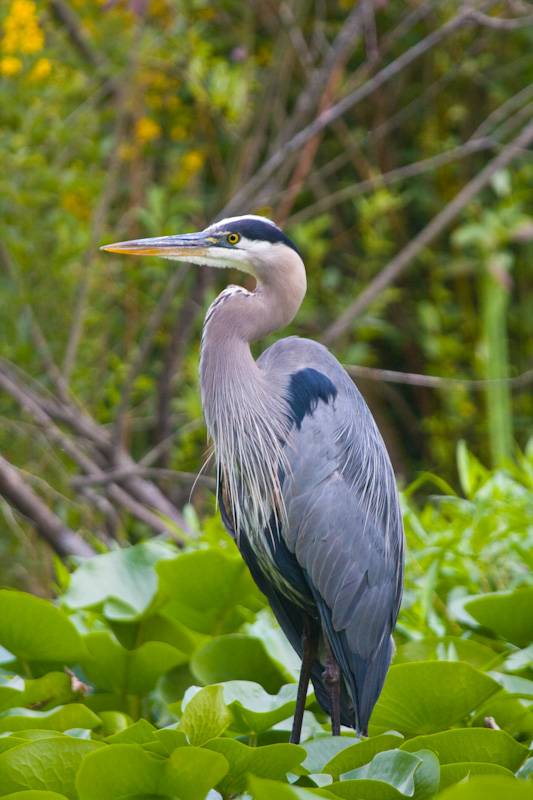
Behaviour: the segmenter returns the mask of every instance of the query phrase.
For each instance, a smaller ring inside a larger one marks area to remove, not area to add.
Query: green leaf
[[[7,795],[2,795],[2,800],[67,800],[65,795],[50,791],[44,790],[25,790],[23,791],[17,792]]]
[[[105,741],[109,744],[124,743],[135,743],[140,744],[155,741],[156,728],[143,718],[133,724],[107,737]]]
[[[517,742],[504,731],[481,728],[467,728],[445,731],[427,736],[419,736],[404,743],[399,749],[409,752],[414,752],[420,749],[430,750],[436,754],[441,765],[445,765],[461,762],[484,762],[499,765],[515,772],[530,752],[528,748]]]
[[[177,747],[190,746],[186,734],[182,731],[167,728],[156,731],[155,736],[156,740],[161,743],[169,756]]]
[[[370,762],[377,754],[381,752],[398,748],[404,739],[401,735],[392,733],[393,734],[384,734],[360,741],[352,742],[352,746],[345,748],[326,763],[321,771],[329,774],[333,776],[334,780],[339,780],[341,774],[360,767]]]
[[[306,789],[299,787],[285,785],[277,781],[259,778],[255,776],[251,775],[248,780],[248,788],[254,800],[315,800],[316,796],[330,798],[334,796],[324,790],[314,789],[312,792]]]
[[[441,768],[438,759],[434,753],[428,750],[422,749],[412,753],[422,759],[422,763],[417,768],[414,776],[415,790],[413,796],[414,800],[431,800],[436,795],[439,788]]]
[[[230,724],[232,720],[232,716],[224,702],[223,695],[223,690],[221,686],[208,686],[195,694],[185,707],[178,729],[186,734],[189,741],[192,745],[199,746],[221,734]]]
[[[33,728],[55,731],[63,731],[73,728],[79,728],[94,729],[101,724],[100,718],[84,705],[80,703],[72,703],[46,712],[24,709],[11,709],[0,716],[0,733],[7,731],[20,731]]]
[[[306,742],[302,745],[307,752],[307,756],[302,765],[308,772],[312,773],[329,772],[323,769],[327,763],[331,762],[334,757],[344,750],[358,743],[352,736],[332,736],[329,735]],[[401,737],[395,737],[397,743],[401,741]],[[339,772],[336,776],[338,780]]]
[[[162,760],[145,752],[141,746],[133,744],[117,744],[105,747],[97,752],[89,754],[83,761],[76,782],[80,800],[112,800],[136,793],[166,794],[185,800],[203,800],[208,791],[216,785],[228,771],[227,760],[219,754],[202,748],[184,747],[174,750],[168,758]]]
[[[269,695],[259,684],[249,681],[229,681],[223,684],[224,701],[233,715],[232,729],[240,733],[260,733],[271,728],[277,723],[290,717],[294,712],[296,701],[297,688],[296,684],[285,684],[276,695]]]
[[[445,765],[441,765],[441,775],[439,789],[441,791],[451,785],[459,782],[474,775],[503,775],[514,779],[513,773],[509,770],[497,764],[493,764],[480,762],[465,761]]]
[[[475,641],[453,636],[436,637],[436,636],[411,641],[399,646],[394,657],[394,665],[416,661],[442,660],[455,661],[465,661],[482,670],[501,660],[502,656],[492,649]]]
[[[378,753],[371,762],[341,775],[341,780],[359,780],[363,779],[384,781],[399,790],[402,794],[413,795],[415,787],[414,780],[414,774],[423,759],[397,749]]]
[[[489,697],[502,689],[497,682],[465,662],[440,662],[433,661],[401,664],[390,668],[383,690],[371,718],[371,731],[397,730],[407,736],[431,733],[448,728],[464,719]]]
[[[83,561],[71,577],[70,584],[65,594],[61,597],[61,602],[73,609],[90,608],[100,608],[105,617],[110,620],[131,621],[140,619],[149,609],[157,592],[158,580],[155,565],[162,561],[175,558],[175,553],[164,545],[154,542],[144,542],[134,546],[124,548]]]
[[[405,800],[406,796],[397,789],[383,781],[368,779],[358,779],[356,780],[346,780],[328,785],[327,790],[330,794],[328,796],[342,798],[345,800]]]
[[[83,652],[82,640],[76,629],[65,613],[55,607],[49,602],[22,592],[5,590],[0,590],[0,644],[18,658],[33,661],[48,661],[71,665],[80,660]]]
[[[515,778],[510,778],[499,775],[488,775],[486,776],[475,776],[466,782],[458,785],[454,785],[439,793],[438,800],[533,800],[533,787]]]
[[[226,796],[242,793],[246,787],[248,773],[264,778],[285,782],[287,773],[295,771],[305,757],[305,751],[302,747],[292,744],[273,744],[261,747],[250,747],[232,739],[214,739],[204,744],[205,748],[222,754],[227,760],[229,764],[229,772],[217,786],[218,790]]]
[[[174,667],[187,661],[187,656],[172,646],[161,642],[146,642],[134,650],[128,650],[117,643],[109,633],[105,632],[90,633],[83,638],[89,655],[81,662],[87,677],[101,689],[122,694],[141,694],[153,690],[159,677]]]
[[[65,673],[51,672],[38,679],[24,681],[18,675],[9,680],[0,684],[0,713],[10,708],[28,706],[38,704],[64,704],[75,698],[75,693],[72,689],[72,682],[70,676]]]
[[[524,587],[511,592],[497,592],[478,596],[464,603],[465,610],[483,626],[492,630],[499,636],[517,646],[523,648],[533,642],[533,587]]]
[[[201,683],[206,684],[238,680],[255,681],[261,684],[268,693],[276,693],[290,678],[281,665],[270,657],[262,641],[256,638],[242,634],[229,634],[224,636],[214,638],[209,641],[198,650],[191,660],[190,667],[193,674]]]
[[[69,737],[55,737],[27,742],[0,755],[0,785],[6,793],[29,789],[48,790],[62,794],[73,800],[77,800],[75,785],[75,777],[82,761],[87,754],[93,753],[105,747],[102,743]]]
[[[207,549],[184,554],[173,560],[157,564],[157,568],[160,578],[160,593],[163,603],[162,609],[185,625],[201,633],[213,635],[230,632],[241,626],[250,616],[243,610],[245,606],[255,609],[261,607],[263,603],[248,570],[240,556],[227,554],[218,549]]]

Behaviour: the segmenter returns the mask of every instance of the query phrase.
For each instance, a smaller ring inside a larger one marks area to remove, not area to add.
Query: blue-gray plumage
[[[106,248],[121,252],[152,254],[214,266],[235,266],[256,276],[257,286],[254,293],[233,285],[222,292],[207,312],[201,346],[200,373],[203,406],[218,465],[218,497],[224,523],[236,542],[259,588],[264,592],[282,629],[303,662],[291,742],[299,739],[308,680],[312,680],[318,702],[332,718],[332,733],[339,733],[340,723],[354,727],[359,735],[366,734],[371,713],[381,691],[392,656],[392,634],[399,611],[403,583],[404,539],[397,491],[387,450],[366,404],[340,363],[321,344],[296,337],[284,338],[267,349],[255,363],[250,352],[250,342],[285,326],[294,317],[305,293],[305,270],[297,248],[271,221],[250,215],[214,224],[201,233],[122,243]]]

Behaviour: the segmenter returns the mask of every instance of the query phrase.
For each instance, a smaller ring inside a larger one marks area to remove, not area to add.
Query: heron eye
[[[227,238],[227,241],[231,244],[235,244],[239,241],[241,237],[236,233],[230,233]]]

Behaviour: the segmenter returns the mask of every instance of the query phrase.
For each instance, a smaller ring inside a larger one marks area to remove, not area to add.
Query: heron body
[[[204,325],[200,356],[200,380],[203,408],[217,460],[219,503],[223,521],[292,646],[303,660],[292,739],[298,742],[308,682],[312,679],[318,703],[332,718],[332,731],[338,734],[341,722],[366,736],[369,718],[381,691],[392,656],[392,634],[398,614],[403,586],[404,540],[399,503],[392,467],[383,441],[367,405],[342,366],[325,347],[313,341],[292,336],[274,343],[255,362],[249,344],[286,326],[296,314],[306,291],[305,267],[295,246],[270,220],[250,215],[219,221],[201,233],[121,243],[105,248],[120,252],[151,254],[212,266],[239,268],[255,276],[258,284],[253,292],[231,285],[209,307]]]

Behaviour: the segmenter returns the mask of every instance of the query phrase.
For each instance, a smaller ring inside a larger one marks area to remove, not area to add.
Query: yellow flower
[[[182,159],[182,170],[186,175],[190,176],[196,173],[203,165],[205,161],[205,155],[202,151],[196,150],[191,150],[184,155]]]
[[[148,142],[160,136],[161,132],[161,128],[160,125],[150,118],[144,117],[137,122],[135,133],[136,138],[143,142]]]
[[[0,45],[5,52],[10,53],[20,52],[26,54],[36,53],[44,47],[44,34],[38,23],[36,3],[31,0],[13,0],[10,11],[3,24],[4,36]]]
[[[29,79],[33,81],[39,81],[44,79],[48,77],[51,72],[52,68],[52,64],[48,58],[40,58],[29,73]]]
[[[9,77],[14,75],[21,71],[23,65],[21,60],[13,56],[6,56],[0,59],[0,75],[5,77]]]

